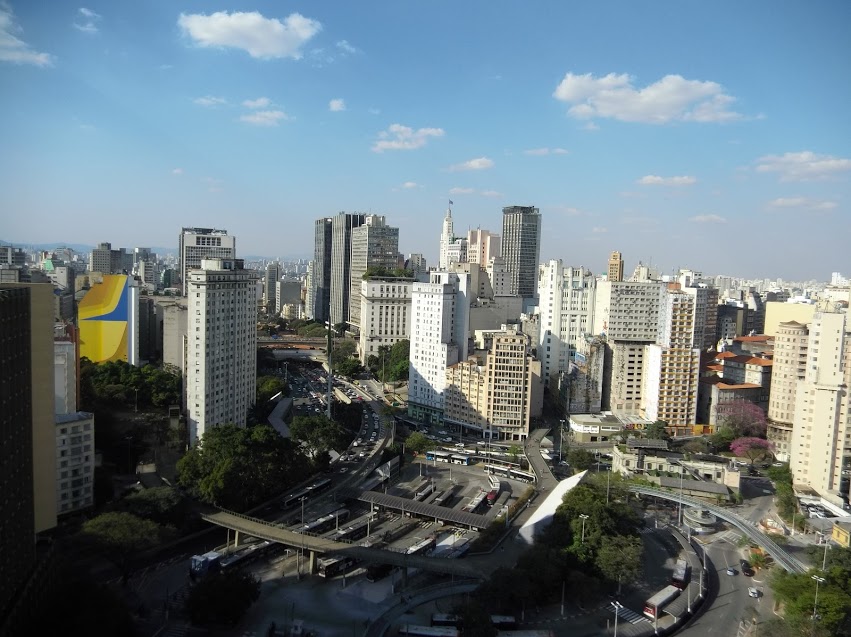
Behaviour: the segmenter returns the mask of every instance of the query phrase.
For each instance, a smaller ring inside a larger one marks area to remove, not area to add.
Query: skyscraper
[[[309,270],[310,286],[307,296],[307,316],[321,322],[327,322],[329,318],[329,309],[331,282],[331,270],[333,223],[331,218],[322,218],[315,221],[314,240],[314,256]]]
[[[611,253],[611,255],[608,264],[607,280],[615,282],[623,281],[624,269],[624,263],[621,252],[615,251]]]
[[[180,273],[183,295],[187,294],[187,279],[189,270],[199,268],[203,258],[234,259],[236,255],[235,248],[236,238],[228,235],[226,230],[203,228],[183,227],[179,236]]]
[[[361,286],[364,274],[371,268],[380,268],[391,270],[397,268],[398,254],[399,228],[387,226],[384,216],[374,215],[367,215],[362,225],[352,230],[351,235],[351,255],[348,323],[359,328],[361,323]]]
[[[500,236],[492,233],[486,229],[477,228],[468,231],[467,244],[467,258],[470,263],[476,263],[486,267],[490,263],[491,259],[500,256]]]
[[[273,313],[278,305],[276,294],[276,284],[280,282],[281,274],[281,264],[277,262],[271,262],[266,266],[264,286],[264,301],[267,313]]]
[[[187,336],[186,383],[189,438],[190,445],[194,445],[209,428],[224,424],[245,425],[249,408],[254,404],[256,392],[256,329],[257,309],[255,296],[256,276],[254,272],[242,269],[237,259],[202,259],[201,268],[190,270],[187,290],[189,323]]]
[[[504,259],[508,270],[517,274],[517,288],[516,293],[525,299],[534,298],[537,293],[537,287],[538,265],[540,257],[541,216],[538,208],[521,206],[512,206],[503,208],[503,224],[501,244],[501,255]]]
[[[351,285],[351,246],[352,230],[364,224],[367,215],[359,214],[350,214],[342,212],[332,218],[331,266],[330,291],[331,308],[330,321],[332,325],[349,321]]]
[[[454,239],[454,229],[451,211],[451,207],[448,207],[443,222],[439,246],[439,250],[438,269],[443,271],[448,269],[449,265],[449,247]]]

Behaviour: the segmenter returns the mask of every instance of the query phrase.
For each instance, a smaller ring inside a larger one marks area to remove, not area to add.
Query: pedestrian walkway
[[[626,607],[622,607],[617,612],[618,621],[622,620],[632,624],[638,624],[642,622],[648,622],[649,620],[642,615]],[[614,615],[615,613],[615,607],[610,604],[605,608]]]

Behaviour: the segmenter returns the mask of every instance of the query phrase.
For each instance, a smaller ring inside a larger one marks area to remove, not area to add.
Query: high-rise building
[[[342,212],[332,218],[332,224],[330,294],[330,321],[332,325],[349,321],[351,286],[351,266],[352,230],[364,224],[367,215],[361,214],[351,214]]]
[[[541,364],[531,354],[531,343],[528,336],[512,328],[485,333],[482,350],[470,358],[447,367],[444,412],[445,422],[464,428],[480,431],[485,438],[519,441],[528,437],[532,417],[540,415],[542,403]]]
[[[522,206],[511,206],[503,208],[503,224],[501,242],[501,255],[504,259],[508,270],[517,274],[517,290],[512,292],[524,298],[534,298],[537,293],[537,280],[540,255],[541,229],[541,216],[538,208]]]
[[[0,246],[0,265],[4,265],[25,266],[27,262],[26,253],[21,249],[10,246]]]
[[[439,248],[438,269],[444,271],[449,268],[449,246],[454,242],[454,228],[451,207],[448,207],[444,218],[440,238]]]
[[[95,283],[86,293],[79,304],[78,310],[80,329],[81,355],[96,363],[110,361],[125,361],[133,365],[138,365],[140,360],[139,345],[139,290],[132,277],[125,275],[104,275],[101,282]]]
[[[795,421],[796,401],[798,388],[805,380],[807,368],[807,358],[810,331],[807,325],[796,321],[788,321],[778,324],[774,341],[773,360],[767,417],[768,421],[767,437],[774,445],[774,453],[778,460],[788,462],[791,455],[792,429]]]
[[[716,336],[717,332],[718,304],[718,290],[711,287],[682,287],[682,291],[693,298],[693,341],[692,346],[705,351],[714,348],[717,342]]]
[[[552,375],[568,370],[580,344],[588,334],[592,332],[596,286],[596,278],[592,273],[584,268],[565,267],[561,260],[551,260],[539,266],[538,289],[540,324],[539,341],[536,345],[544,379],[548,382]]]
[[[492,258],[500,256],[500,247],[501,237],[485,229],[477,228],[468,231],[467,244],[467,260],[471,263],[475,263],[485,267],[489,264]]]
[[[314,257],[311,263],[310,276],[311,283],[307,306],[308,317],[326,323],[329,319],[329,310],[331,283],[331,270],[333,227],[333,222],[331,218],[322,218],[315,221],[314,240]]]
[[[277,295],[277,289],[276,285],[280,282],[282,270],[280,262],[271,262],[266,266],[264,284],[264,302],[267,312],[274,312],[276,307],[278,307]]]
[[[426,258],[420,253],[410,253],[405,261],[405,269],[413,273],[414,278],[418,278],[422,275],[427,274],[428,271]]]
[[[349,295],[350,303],[347,323],[360,329],[361,325],[361,286],[364,274],[371,268],[380,268],[391,271],[397,267],[398,255],[399,228],[387,226],[385,216],[373,215],[367,215],[360,226],[352,230],[351,237],[350,291]]]
[[[608,262],[607,281],[618,282],[623,281],[624,275],[624,263],[621,252],[616,251],[612,252]]]
[[[810,329],[804,378],[798,381],[795,399],[795,409],[790,448],[790,467],[795,485],[805,485],[836,506],[846,508],[849,502],[849,482],[848,473],[851,469],[851,408],[847,388],[851,382],[851,335],[846,314],[818,312],[814,316]]]
[[[421,421],[440,423],[443,418],[443,394],[446,384],[446,367],[466,359],[469,327],[469,276],[448,272],[430,272],[429,282],[414,282],[412,292],[411,337],[408,408],[410,416]]]
[[[359,352],[361,363],[365,365],[369,357],[378,355],[380,347],[391,347],[397,342],[411,338],[411,310],[413,279],[401,278],[375,277],[362,280],[359,296],[361,304],[359,315],[361,319],[359,335]]]
[[[203,259],[200,268],[189,271],[187,293],[189,322],[187,336],[186,375],[186,396],[190,445],[194,445],[209,428],[224,424],[245,425],[248,412],[256,398],[256,331],[257,309],[255,294],[256,280],[254,271],[244,270],[237,259]]]
[[[180,263],[179,267],[183,294],[187,294],[187,279],[189,270],[200,268],[202,258],[230,260],[236,258],[236,238],[228,235],[227,230],[207,228],[182,227],[179,237],[179,255]]]

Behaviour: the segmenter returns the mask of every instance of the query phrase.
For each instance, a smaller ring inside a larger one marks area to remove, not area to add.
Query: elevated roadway
[[[464,578],[481,579],[488,576],[469,562],[452,559],[427,557],[422,555],[409,555],[399,550],[359,546],[353,543],[340,542],[307,534],[302,534],[287,530],[263,520],[223,510],[201,514],[203,519],[210,523],[230,529],[240,533],[310,552],[310,564],[312,572],[316,554],[338,554],[350,556],[362,561],[386,564],[404,568],[413,568],[453,575]]]

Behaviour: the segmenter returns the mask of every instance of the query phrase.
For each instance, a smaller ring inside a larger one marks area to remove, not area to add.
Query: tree
[[[242,511],[281,492],[305,478],[310,472],[309,462],[290,439],[283,438],[270,426],[262,425],[246,428],[229,425],[224,425],[207,430],[199,444],[188,452],[177,464],[178,484],[188,489],[191,494],[205,502],[233,510]]]
[[[730,402],[720,403],[716,408],[717,417],[722,427],[731,429],[737,437],[765,437],[767,426],[765,411],[757,405],[747,400],[736,400]]]
[[[317,453],[334,449],[343,449],[348,443],[346,433],[338,423],[329,419],[324,415],[316,415],[312,416],[296,416],[290,426],[291,437],[303,445],[311,457],[315,457]]]
[[[587,450],[577,448],[573,448],[568,453],[568,462],[571,468],[576,472],[583,471],[591,468],[595,462],[595,456]]]
[[[354,358],[348,358],[336,364],[335,365],[335,372],[342,376],[353,377],[359,374],[364,369],[358,359]]]
[[[667,431],[668,423],[663,420],[657,420],[646,427],[644,431],[644,437],[648,439],[670,440],[670,436]]]
[[[134,554],[155,547],[161,540],[162,528],[154,522],[126,512],[108,512],[86,521],[81,528],[82,539],[93,544],[102,550],[105,556],[117,566],[121,572],[125,584],[130,571],[130,562]]]
[[[596,556],[595,564],[602,574],[612,582],[616,581],[620,584],[629,584],[639,579],[642,571],[643,546],[641,540],[634,536],[616,536],[604,536]]]
[[[517,463],[520,455],[522,454],[522,447],[516,444],[511,444],[506,452],[512,457],[512,462]]]
[[[807,620],[812,624],[814,605],[815,582],[811,578],[812,572],[803,574],[790,574],[779,569],[769,581],[777,601],[783,602],[785,618],[793,622]],[[832,635],[839,635],[839,628],[851,608],[851,597],[831,580],[829,574],[825,582],[820,584],[818,598],[818,625]]]
[[[287,389],[287,385],[280,377],[265,375],[257,377],[256,386],[256,404],[261,405],[266,403],[279,393],[283,392]]]
[[[348,328],[348,324],[345,322],[340,322],[333,325],[333,329],[338,337],[342,337],[345,333]]]
[[[406,450],[417,454],[421,454],[433,449],[437,446],[436,442],[427,438],[422,432],[412,432],[405,441],[405,446]]]
[[[130,513],[163,525],[171,525],[175,527],[180,527],[186,522],[189,507],[186,498],[175,489],[168,486],[163,486],[134,492],[124,498],[123,503],[128,508]]]
[[[331,357],[332,364],[336,369],[337,365],[350,358],[355,354],[357,347],[357,343],[351,339],[345,339],[334,343],[332,350]]]
[[[193,623],[197,624],[220,623],[234,626],[244,615],[250,607],[260,597],[260,581],[250,573],[228,571],[210,575],[202,579],[190,589],[186,602],[186,609]]]
[[[460,620],[460,628],[465,637],[496,637],[498,630],[492,623],[490,617],[490,613],[485,605],[478,600],[474,598],[466,601],[454,607],[453,612]]]
[[[730,445],[731,451],[738,457],[743,457],[749,459],[752,466],[755,461],[766,457],[772,457],[773,445],[770,441],[761,438],[749,437],[735,439]]]
[[[735,432],[730,427],[719,427],[712,435],[710,439],[712,446],[719,451],[724,451],[728,449],[730,445],[737,437]]]

